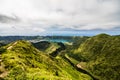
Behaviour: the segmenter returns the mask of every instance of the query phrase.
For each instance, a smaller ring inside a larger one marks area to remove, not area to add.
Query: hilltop
[[[20,40],[11,43],[5,46],[1,47],[2,51],[3,50],[0,55],[1,55],[0,62],[1,60],[0,71],[0,78],[6,80],[37,80],[35,79],[42,80],[79,80],[92,80],[92,78],[88,75],[78,71],[64,58],[61,56],[52,57],[51,55],[44,53],[44,52],[39,50],[33,46],[30,42],[22,40]]]
[[[30,43],[29,41],[21,40],[16,41],[12,42],[9,44],[0,46],[0,78],[4,80],[15,80],[13,79],[20,80],[37,80],[35,79],[42,80],[120,80],[119,73],[120,75],[120,64],[119,66],[120,60],[120,36],[113,36],[106,34],[98,34],[98,35],[91,37],[70,37],[72,41],[73,41],[71,45],[65,43],[57,42],[43,41],[35,43]]]
[[[103,80],[120,80],[120,75],[119,77],[120,71],[120,59],[119,61],[120,57],[120,37],[118,36],[112,36],[105,34],[100,34],[95,36],[94,36],[90,38],[89,38],[84,42],[76,49],[73,51],[73,55],[78,57],[74,57],[75,59],[79,61],[78,67],[81,67],[90,73],[98,78],[98,79]]]

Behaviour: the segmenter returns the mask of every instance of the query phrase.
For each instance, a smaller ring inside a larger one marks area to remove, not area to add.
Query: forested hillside
[[[119,65],[120,61],[120,36],[112,36],[105,34],[101,34],[94,36],[88,39],[79,46],[79,48],[75,49],[73,52],[74,56],[78,56],[75,59],[80,61],[79,65],[81,66],[86,70],[92,74],[97,77],[101,80],[120,80],[120,63]]]

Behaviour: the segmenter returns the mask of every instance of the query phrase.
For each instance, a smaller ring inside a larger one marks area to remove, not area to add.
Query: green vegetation
[[[73,44],[71,45],[66,45],[66,53],[69,53],[67,55],[72,58],[74,58],[79,61],[83,60],[81,61],[85,60],[83,59],[85,58],[78,54],[75,54],[75,51],[79,48],[81,44],[85,42],[89,37],[85,36],[81,37],[73,37]],[[78,50],[78,52],[79,52],[79,51]]]
[[[0,50],[0,79],[7,80],[97,80],[95,79],[104,80],[120,80],[120,75],[119,77],[120,71],[120,54],[120,36],[112,36],[105,34],[100,34],[95,36],[88,38],[90,37],[63,37],[57,36],[59,37],[54,36],[53,38],[56,39],[67,39],[67,38],[74,42],[70,43],[72,44],[52,42],[45,41],[31,44],[30,42],[21,40],[13,42],[5,46],[6,45],[1,45]],[[53,37],[48,37],[48,39],[49,39]]]
[[[44,51],[52,45],[50,42],[46,41],[40,41],[42,42],[32,43],[34,46],[35,47],[40,50],[43,51]]]
[[[81,44],[79,48],[74,50],[73,54],[75,55],[73,56],[79,56],[76,59],[80,61],[80,65],[83,61],[85,68],[83,69],[85,69],[92,74],[97,77],[101,80],[120,80],[120,75],[119,77],[120,71],[120,59],[119,61],[120,57],[120,37],[118,36],[112,36],[105,34],[101,34],[97,35],[88,39],[82,44]]]
[[[56,50],[60,48],[60,45],[58,43],[45,41],[40,41],[42,42],[32,43],[34,47],[47,54],[51,54],[56,51]]]
[[[26,41],[21,40],[19,41],[13,42],[1,48],[5,50],[1,53],[1,59],[2,61],[0,67],[3,67],[1,68],[0,69],[1,73],[0,78],[6,80],[92,80],[92,78],[88,75],[80,72],[75,69],[64,57],[60,56],[53,57],[45,53],[44,52],[37,49],[30,43]]]

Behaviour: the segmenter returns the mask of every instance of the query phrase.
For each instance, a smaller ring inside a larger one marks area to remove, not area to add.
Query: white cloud
[[[5,15],[10,17],[14,17],[13,14],[20,18],[21,22],[15,23],[7,23],[5,24],[10,26],[12,25],[16,27],[16,31],[14,33],[20,32],[31,29],[33,32],[34,33],[42,32],[51,28],[52,31],[52,26],[57,24],[58,25],[63,25],[58,27],[60,27],[63,29],[70,28],[74,30],[81,30],[102,29],[111,29],[117,26],[120,26],[119,22],[120,22],[119,16],[120,10],[119,8],[120,2],[119,0],[0,0],[0,14]],[[1,26],[0,24],[0,29],[8,28],[7,26],[3,28],[2,24]],[[26,35],[32,33],[28,31],[28,33],[26,31]],[[6,31],[7,33],[11,34],[10,33],[9,29],[8,32]],[[13,30],[12,27],[11,30]],[[56,26],[55,28],[57,28]]]

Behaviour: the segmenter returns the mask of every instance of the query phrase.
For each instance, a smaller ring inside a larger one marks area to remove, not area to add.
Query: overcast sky
[[[46,32],[55,32],[53,31],[63,32],[67,31],[92,30],[115,30],[119,29],[120,25],[120,0],[0,0],[0,35],[38,35],[42,34]]]

